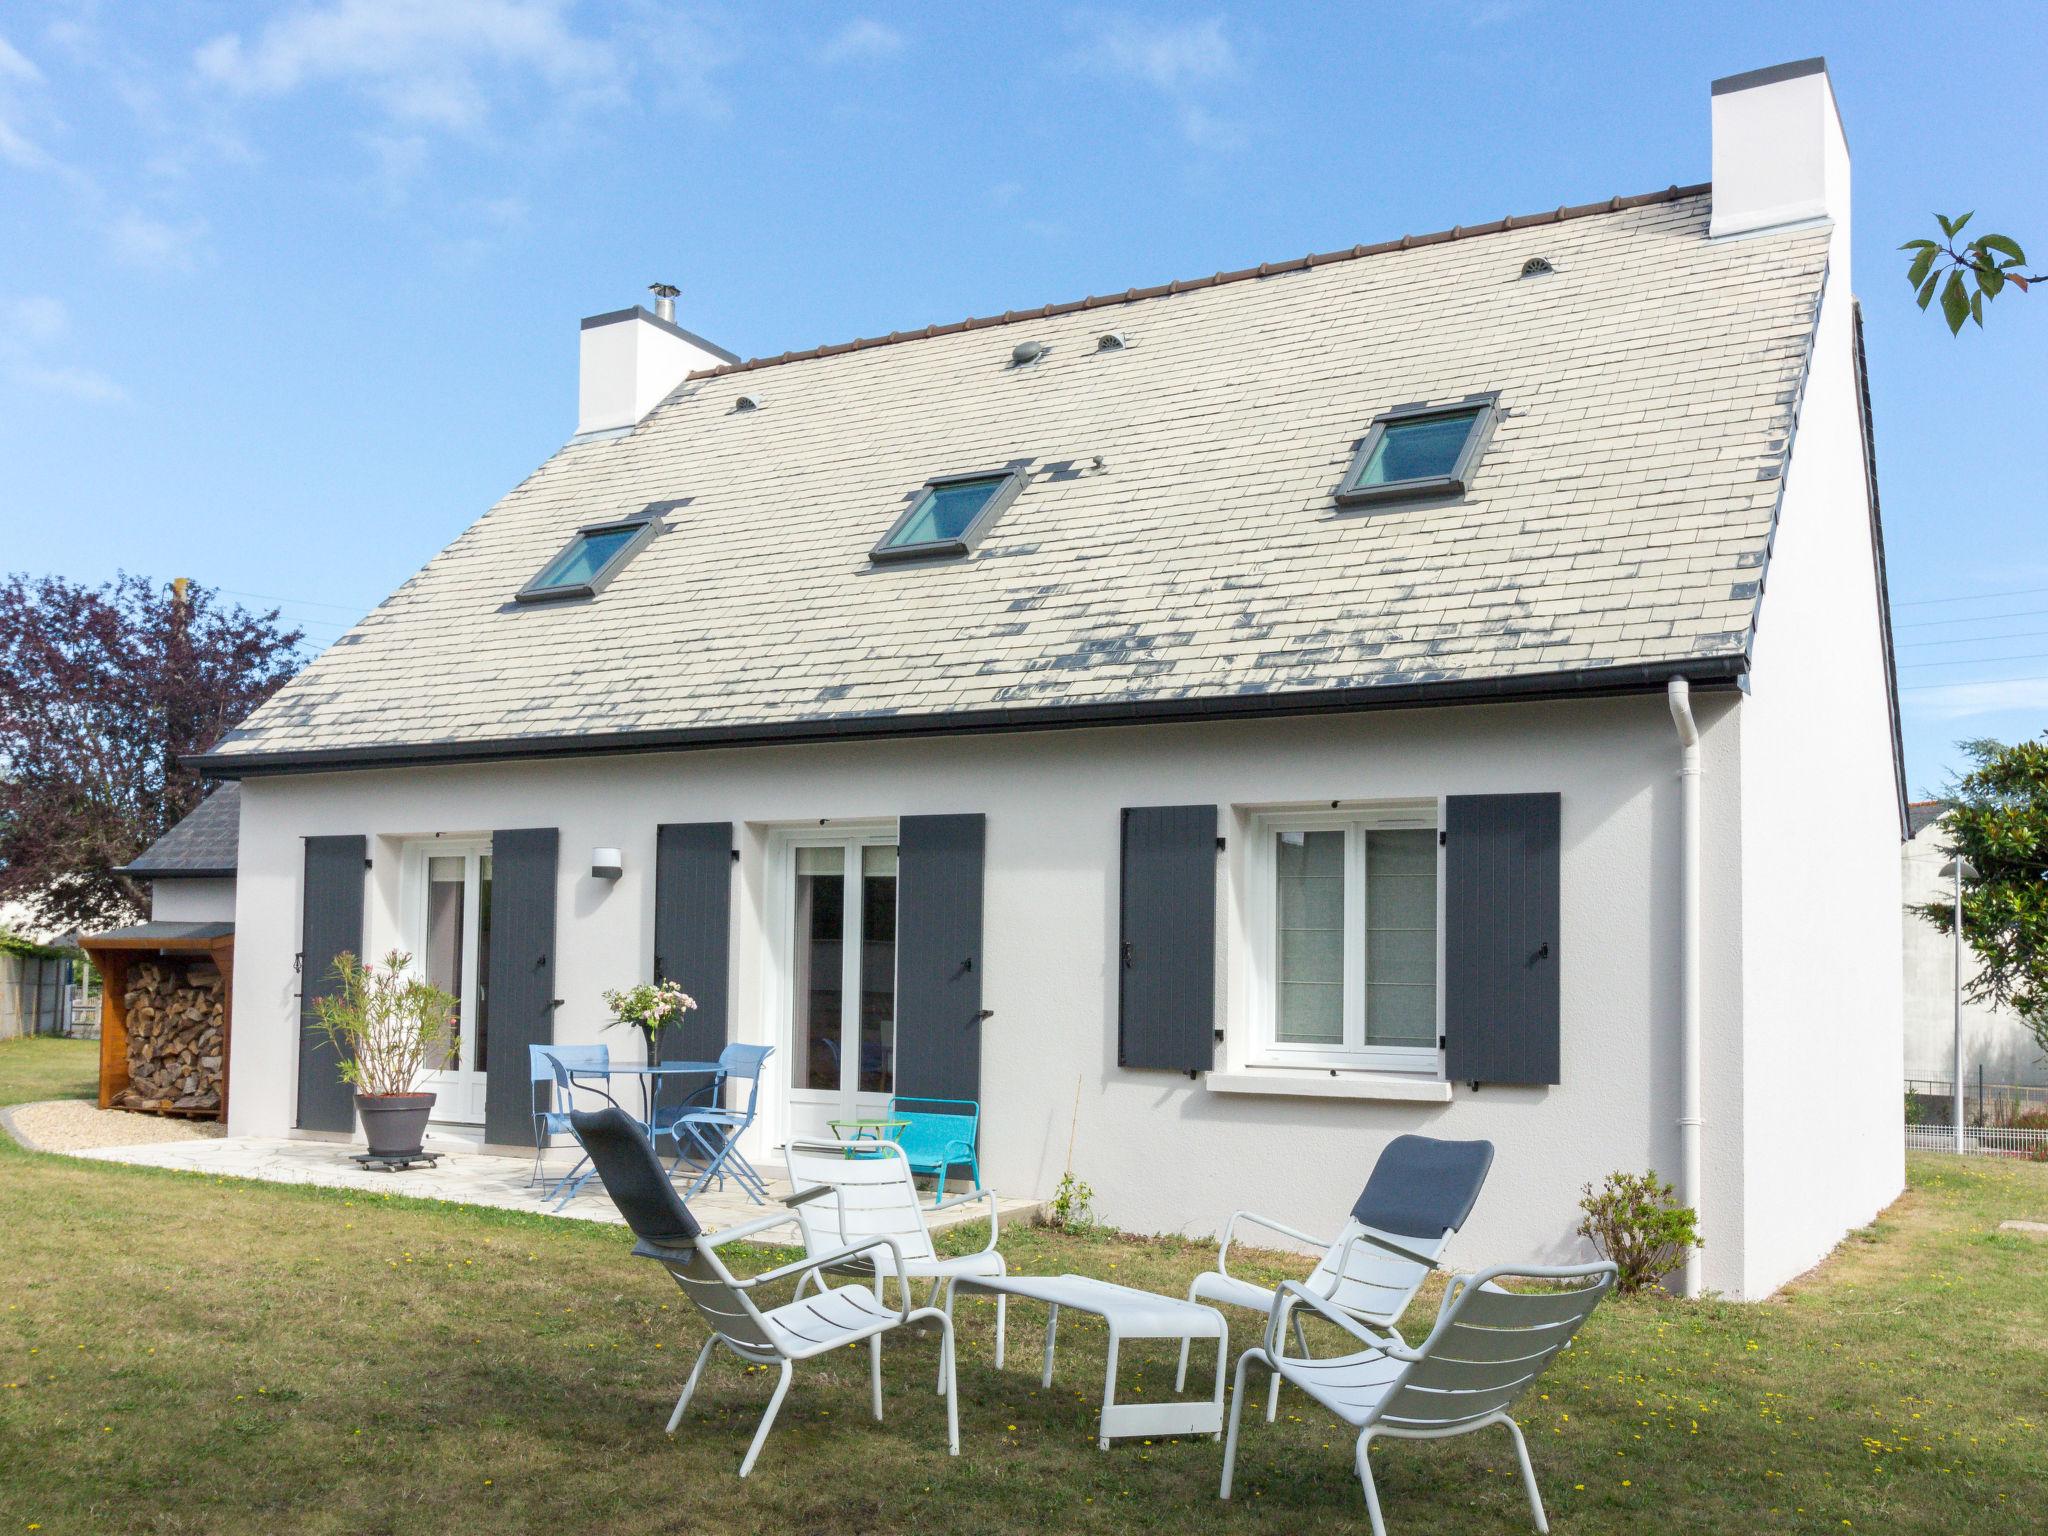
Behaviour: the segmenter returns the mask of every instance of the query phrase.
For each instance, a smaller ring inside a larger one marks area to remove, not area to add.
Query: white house
[[[461,998],[470,1024],[438,1109],[493,1144],[530,1141],[528,1043],[606,1039],[600,990],[666,973],[703,1003],[669,1053],[698,1059],[729,1039],[772,1044],[759,1149],[900,1092],[981,1101],[983,1176],[1005,1192],[1049,1193],[1072,1154],[1103,1219],[1129,1229],[1210,1232],[1247,1204],[1324,1226],[1347,1210],[1382,1144],[1404,1130],[1494,1141],[1496,1169],[1457,1250],[1474,1259],[1565,1257],[1583,1183],[1646,1165],[1679,1179],[1703,1216],[1705,1286],[1757,1297],[1812,1264],[1902,1187],[1897,726],[1861,347],[1850,271],[1848,154],[1819,59],[1715,83],[1712,182],[1402,238],[1248,270],[742,362],[644,309],[583,321],[580,429],[559,451],[202,761],[241,785],[232,1130],[347,1132],[352,1112],[330,1064],[303,1046],[302,1005],[340,949],[409,948]]]
[[[1905,1076],[1909,1083],[1947,1086],[1955,1077],[1957,955],[1951,936],[1941,933],[1914,908],[1950,899],[1953,879],[1942,874],[1951,861],[1943,824],[1944,804],[1932,800],[1909,805],[1909,837],[1903,847],[1903,899],[1909,905],[1903,916]],[[1981,1080],[1988,1097],[2007,1098],[2011,1089],[2048,1089],[2048,1057],[2024,1023],[2008,1010],[1965,998],[1962,1008],[1963,1074],[1966,1092],[1973,1099]],[[1982,962],[1966,945],[1961,956],[1965,992],[1982,971]]]

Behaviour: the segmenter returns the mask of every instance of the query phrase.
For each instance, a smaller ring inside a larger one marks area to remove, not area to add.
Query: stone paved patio
[[[424,1147],[445,1154],[438,1165],[401,1172],[380,1172],[364,1169],[349,1158],[361,1145],[325,1140],[250,1137],[78,1149],[72,1156],[230,1177],[388,1193],[525,1211],[553,1211],[527,1182],[532,1160],[481,1152],[467,1139],[429,1132]],[[691,1209],[706,1229],[715,1231],[782,1208],[755,1204],[729,1180],[723,1190],[711,1189],[691,1199]],[[558,1213],[566,1218],[618,1224],[621,1218],[594,1178]],[[998,1198],[1001,1222],[1030,1221],[1041,1202],[1026,1199]],[[986,1203],[974,1203],[928,1217],[934,1229],[985,1215]],[[792,1192],[784,1167],[762,1162],[757,1165],[775,1197]],[[574,1147],[550,1151],[543,1163],[543,1171],[565,1172],[577,1159]],[[788,1234],[768,1233],[770,1240],[788,1240]]]

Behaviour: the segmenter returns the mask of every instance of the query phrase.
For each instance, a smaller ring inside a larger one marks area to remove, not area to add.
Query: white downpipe
[[[1691,709],[1689,683],[1681,677],[1668,680],[1668,703],[1681,746],[1680,955],[1680,1160],[1679,1199],[1700,1215],[1703,1228],[1700,954],[1700,870],[1702,757],[1698,727]],[[1701,1255],[1697,1246],[1687,1253],[1682,1270],[1681,1293],[1691,1298],[1701,1291]]]

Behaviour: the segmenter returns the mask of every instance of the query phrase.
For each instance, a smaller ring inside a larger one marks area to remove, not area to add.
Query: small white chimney
[[[1712,83],[1712,208],[1709,235],[1716,238],[1831,218],[1845,234],[1849,216],[1849,155],[1824,58],[1812,58],[1718,79]]]
[[[585,318],[581,323],[578,436],[634,427],[693,371],[738,361],[734,355],[677,326],[672,319],[674,290],[654,284],[664,314],[657,315],[640,306]]]

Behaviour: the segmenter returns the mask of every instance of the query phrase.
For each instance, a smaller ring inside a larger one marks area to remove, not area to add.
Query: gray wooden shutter
[[[1446,820],[1445,967],[1446,1073],[1451,1080],[1501,1084],[1554,1084],[1560,1081],[1560,796],[1552,793],[1450,797]]]
[[[895,1078],[897,1094],[914,1097],[980,1100],[980,1039],[982,996],[982,927],[985,819],[979,814],[902,817],[899,828],[898,979]]]
[[[674,981],[697,1002],[678,1028],[663,1029],[658,1044],[659,1060],[714,1060],[727,1042],[732,845],[731,822],[664,825],[658,826],[654,911],[654,978]]]
[[[553,1040],[558,831],[548,828],[493,832],[487,1003],[485,1141],[505,1145],[533,1146],[535,1089],[529,1074],[529,1045]]]
[[[340,987],[333,970],[336,958],[345,951],[361,957],[367,841],[364,836],[316,836],[305,838],[300,965],[300,1041],[297,1083],[297,1125],[306,1130],[353,1132],[355,1125],[354,1090],[340,1078],[340,1055],[315,1025],[315,1000],[336,995]]]
[[[1118,1056],[1119,1066],[1197,1072],[1213,1067],[1215,1015],[1215,907],[1218,811],[1215,805],[1127,808],[1122,813],[1120,901]]]

